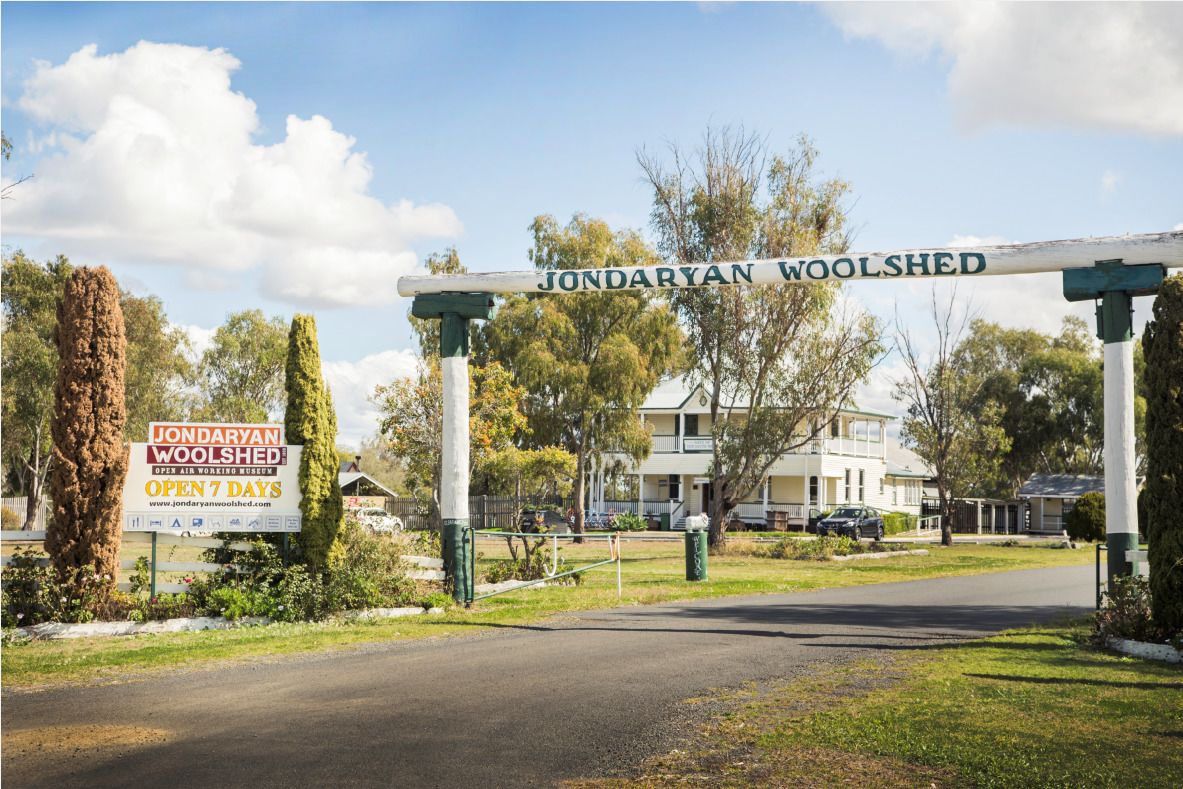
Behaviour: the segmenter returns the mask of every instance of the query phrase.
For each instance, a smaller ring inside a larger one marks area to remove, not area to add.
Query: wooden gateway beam
[[[400,277],[397,286],[400,296],[449,293],[534,293],[600,292],[629,289],[656,289],[874,279],[878,281],[932,277],[985,276],[1060,271],[1104,260],[1121,260],[1124,265],[1157,264],[1167,268],[1183,268],[1183,231],[1161,233],[1040,242],[1013,245],[915,249],[897,251],[685,265],[481,273]]]
[[[932,277],[969,277],[1063,271],[1064,296],[1071,301],[1099,298],[1098,333],[1105,343],[1104,370],[1106,524],[1110,579],[1130,572],[1127,552],[1138,548],[1135,510],[1132,297],[1155,293],[1168,268],[1183,268],[1183,231],[1163,233],[964,248],[939,248],[688,265],[506,272],[401,277],[397,284],[399,295],[415,297],[411,311],[417,318],[441,318],[441,359],[444,395],[442,441],[441,513],[443,518],[445,563],[456,600],[471,600],[472,578],[467,577],[468,409],[467,350],[468,320],[491,318],[494,293],[563,293],[864,280],[884,281]]]

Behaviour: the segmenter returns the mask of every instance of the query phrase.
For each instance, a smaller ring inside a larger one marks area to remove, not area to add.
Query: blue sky
[[[1183,60],[1171,51],[1183,33],[1183,15],[1173,7],[1107,6],[958,7],[644,4],[3,4],[3,127],[17,148],[3,176],[37,175],[4,204],[4,244],[42,257],[64,251],[79,263],[106,263],[127,286],[161,296],[171,319],[200,341],[231,311],[257,306],[273,314],[314,311],[347,442],[373,430],[365,395],[374,383],[409,369],[407,302],[393,297],[394,277],[451,243],[474,271],[526,268],[529,223],[536,214],[589,213],[622,227],[646,228],[650,199],[635,161],[636,150],[673,141],[692,148],[708,124],[741,124],[766,136],[770,149],[786,150],[801,131],[815,139],[824,172],[851,181],[857,249],[943,245],[961,236],[1019,241],[1169,230],[1183,222]],[[986,318],[1051,330],[1066,312],[1055,275],[962,288]],[[919,308],[928,286],[855,288],[855,296],[880,315]],[[888,364],[861,399],[883,408]],[[226,180],[249,170],[232,196]],[[137,48],[138,41],[181,46]]]

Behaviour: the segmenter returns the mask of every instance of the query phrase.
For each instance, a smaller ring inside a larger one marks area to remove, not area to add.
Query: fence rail
[[[521,499],[509,496],[469,496],[469,522],[474,528],[491,529],[515,529],[520,525],[517,521],[517,514],[524,509],[540,507],[561,507],[564,502],[558,496],[539,500]],[[403,520],[404,528],[414,530],[424,530],[433,528],[436,521],[434,515],[435,505],[431,500],[411,497],[391,497],[386,500],[386,512]]]
[[[27,515],[28,497],[3,497],[0,501],[0,506],[15,513],[20,518],[20,523],[24,524]],[[42,530],[46,528],[48,517],[49,503],[47,497],[42,497],[33,525],[33,530]]]

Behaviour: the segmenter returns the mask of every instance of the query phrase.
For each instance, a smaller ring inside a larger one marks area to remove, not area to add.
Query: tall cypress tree
[[[335,445],[337,424],[330,393],[322,378],[315,319],[310,315],[295,315],[291,326],[286,368],[287,407],[285,413],[285,430],[287,443],[303,446],[299,474],[301,492],[302,529],[299,540],[307,564],[312,571],[319,571],[325,568],[329,551],[343,520],[343,503],[339,483],[339,463]]]
[[[45,545],[59,574],[67,578],[75,569],[92,564],[97,574],[108,576],[113,588],[119,567],[123,486],[127,468],[127,452],[122,435],[126,419],[125,392],[126,340],[118,283],[105,267],[76,269],[68,279],[58,310],[54,337],[60,359],[54,393],[54,410],[51,424],[53,458],[49,481],[54,513],[46,535]]]
[[[1163,281],[1153,308],[1153,320],[1147,323],[1143,339],[1147,404],[1146,424],[1147,473],[1145,491],[1153,615],[1156,623],[1168,633],[1183,632],[1183,511],[1179,508],[1183,499],[1183,277],[1175,276]]]

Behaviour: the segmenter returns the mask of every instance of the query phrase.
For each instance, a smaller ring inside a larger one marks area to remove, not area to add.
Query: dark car
[[[524,533],[545,533],[566,534],[571,532],[571,526],[561,513],[548,510],[527,509],[522,512],[520,523],[520,531]]]
[[[837,535],[849,537],[855,540],[866,537],[878,540],[884,537],[884,523],[881,514],[873,508],[862,505],[845,505],[834,510],[817,524],[817,532],[820,536],[829,535]]]

